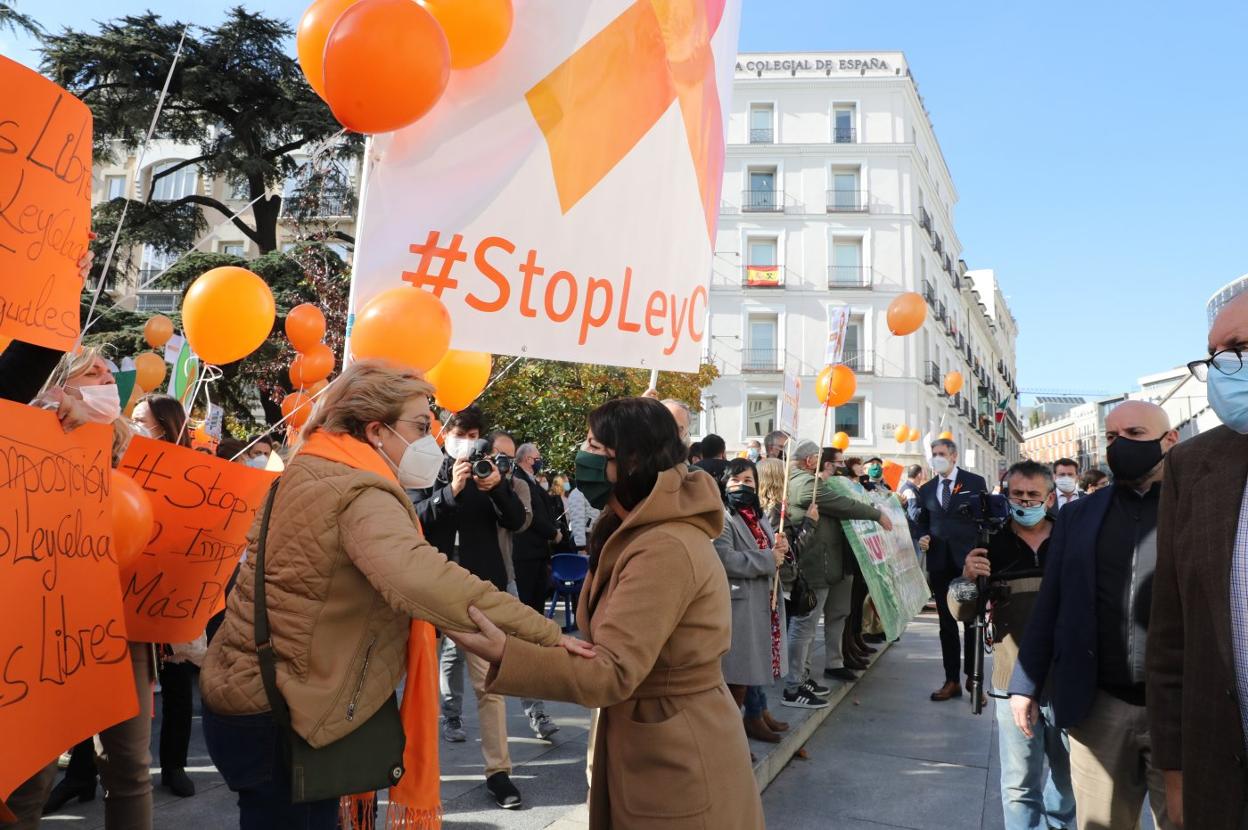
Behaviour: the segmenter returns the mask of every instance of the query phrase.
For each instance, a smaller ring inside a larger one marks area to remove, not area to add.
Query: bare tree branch
[[[258,244],[262,244],[259,234],[238,217],[233,216],[234,212],[225,204],[215,199],[196,194],[192,194],[169,202],[170,205],[195,204],[214,209],[227,217],[232,217],[231,222],[250,239]]]

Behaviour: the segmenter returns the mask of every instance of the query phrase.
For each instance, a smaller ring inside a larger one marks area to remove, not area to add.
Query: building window
[[[751,104],[750,109],[750,143],[755,144],[759,143],[766,144],[774,143],[774,107],[770,104]]]
[[[746,437],[762,437],[775,430],[777,417],[778,399],[775,395],[748,395],[746,401]]]
[[[747,332],[745,353],[742,367],[744,371],[777,371],[780,365],[779,356],[778,317],[772,313],[764,315],[749,315],[747,323]]]
[[[828,194],[827,208],[829,212],[858,212],[866,210],[865,197],[860,188],[860,170],[856,168],[837,168],[832,171],[832,188]]]
[[[246,244],[242,242],[222,242],[219,246],[219,252],[224,254],[241,258],[245,258],[245,252]]]
[[[745,286],[750,287],[779,287],[783,286],[782,271],[778,262],[778,240],[773,238],[751,238],[747,240],[747,262],[745,268]]]
[[[852,104],[838,104],[834,106],[833,143],[856,143],[856,130],[855,126],[856,116],[856,106]]]
[[[196,193],[199,172],[197,166],[193,165],[182,167],[174,172],[156,179],[157,175],[183,162],[176,160],[172,160],[155,164],[151,169],[154,186],[152,190],[151,201],[170,201],[180,199]]]
[[[751,169],[748,173],[748,188],[744,196],[744,209],[748,211],[780,211],[780,203],[776,187],[777,175],[775,167]]]
[[[829,283],[832,287],[855,287],[864,286],[868,284],[865,278],[865,270],[862,265],[862,239],[834,239],[832,249],[832,265],[830,266]]]
[[[847,327],[843,358],[843,363],[858,373],[873,373],[873,363],[871,351],[865,347],[865,341],[864,326],[862,318],[852,318]]]
[[[106,198],[111,201],[112,200],[125,197],[126,193],[126,175],[111,175],[105,177]]]
[[[839,432],[844,432],[851,438],[863,438],[862,423],[862,401],[851,401],[835,408],[835,424],[834,431]]]

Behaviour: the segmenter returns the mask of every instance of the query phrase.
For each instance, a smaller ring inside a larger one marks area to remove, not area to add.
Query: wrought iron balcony
[[[831,265],[828,269],[828,289],[854,289],[871,288],[873,284],[873,276],[872,269],[865,266]]]
[[[932,222],[930,214],[924,207],[919,207],[919,225],[930,234],[932,231]]]
[[[856,129],[852,127],[833,127],[833,142],[838,144],[843,143],[857,143],[856,133]]]
[[[777,188],[771,189],[752,189],[743,191],[741,212],[772,212],[781,213],[785,211],[787,201],[784,193]]]
[[[925,300],[935,309],[937,303],[936,294],[933,284],[925,279],[922,283],[922,293]]]
[[[928,385],[937,387],[941,387],[942,383],[940,368],[935,362],[929,361],[925,363],[924,382]]]
[[[774,130],[771,128],[750,128],[750,144],[770,144],[774,143]]]
[[[781,354],[777,348],[747,348],[742,350],[742,372],[754,373],[781,372]]]
[[[826,212],[831,213],[862,213],[869,212],[866,192],[858,190],[833,189],[827,191],[827,197]]]
[[[847,351],[843,354],[842,363],[858,374],[875,374],[875,357],[873,352],[869,351]]]

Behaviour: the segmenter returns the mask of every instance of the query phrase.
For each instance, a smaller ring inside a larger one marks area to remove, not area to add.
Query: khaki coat
[[[476,631],[466,609],[474,604],[504,630],[545,646],[559,643],[560,627],[450,561],[422,537],[412,504],[397,483],[332,460],[301,453],[280,477],[266,548],[266,595],[280,691],[290,707],[293,729],[315,748],[343,737],[371,717],[394,692],[406,671],[406,649],[411,620],[417,618],[449,631]],[[228,600],[225,620],[213,639],[201,672],[203,702],[218,715],[243,715],[270,711],[260,674],[254,635],[255,552],[261,511],[248,535],[248,553]]]
[[[597,656],[591,660],[509,638],[501,664],[492,670],[486,686],[491,693],[568,701],[602,709],[593,751],[594,763],[590,799],[590,826],[593,830],[643,828],[650,830],[753,830],[765,824],[739,711],[725,685],[720,664],[731,643],[729,582],[712,542],[721,534],[724,513],[717,484],[702,471],[688,471],[682,466],[661,473],[651,494],[627,518],[607,542],[583,589],[578,614],[580,626],[596,646]]]

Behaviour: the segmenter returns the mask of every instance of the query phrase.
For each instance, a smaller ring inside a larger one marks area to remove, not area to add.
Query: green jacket
[[[812,589],[828,588],[844,579],[844,555],[852,555],[840,519],[858,519],[879,520],[880,510],[866,501],[838,494],[826,482],[820,481],[815,500],[820,514],[813,540],[804,545],[798,560],[799,567]],[[795,469],[790,472],[788,499],[792,521],[796,524],[803,520],[810,505],[815,488],[815,476],[811,471]]]

